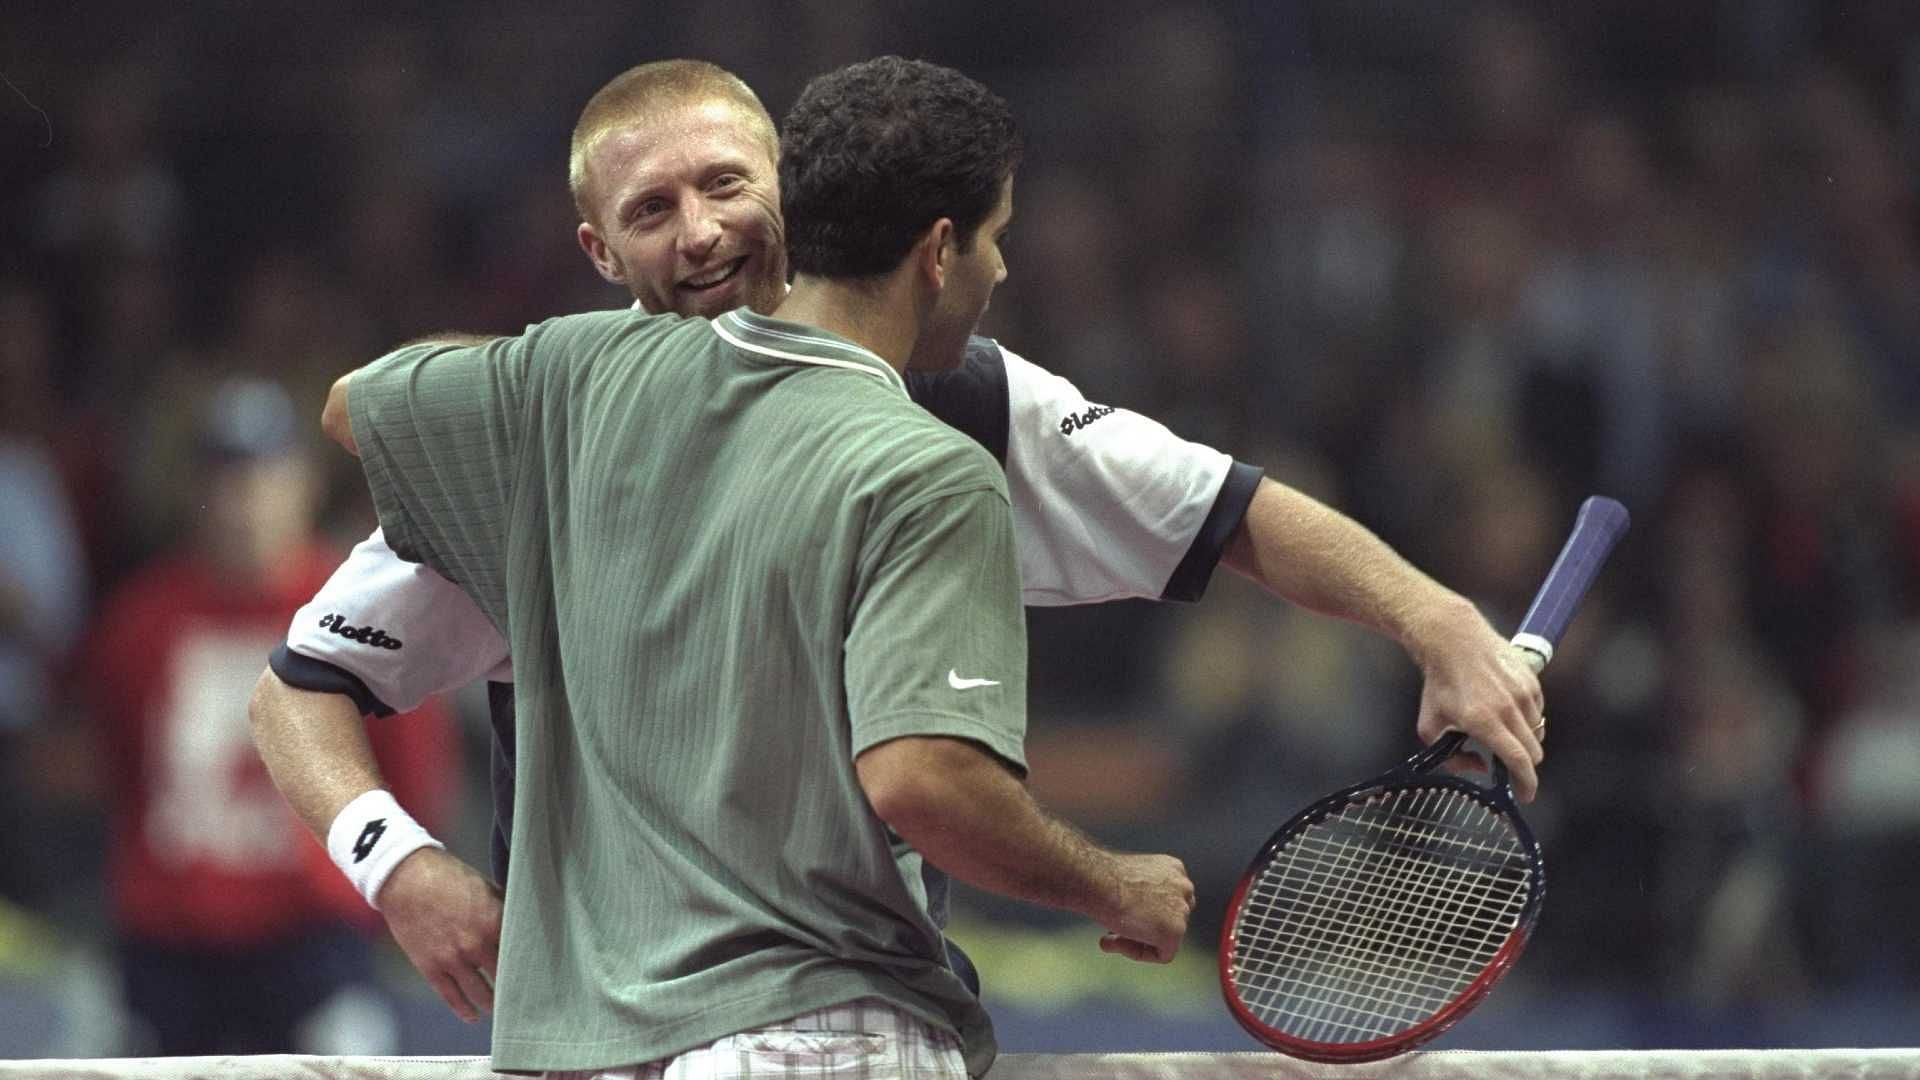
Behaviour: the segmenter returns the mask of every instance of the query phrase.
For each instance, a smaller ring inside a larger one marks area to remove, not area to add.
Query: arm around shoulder
[[[321,427],[324,434],[355,456],[359,456],[359,449],[353,433],[349,408],[349,394],[350,384],[356,372],[349,372],[332,383],[321,417]],[[394,352],[416,346],[441,346],[482,347],[496,340],[499,336],[452,332],[444,332],[416,339],[397,347]]]
[[[321,428],[326,435],[356,457],[360,454],[353,435],[348,407],[349,388],[353,373],[349,373],[338,378],[331,386],[321,417]]]

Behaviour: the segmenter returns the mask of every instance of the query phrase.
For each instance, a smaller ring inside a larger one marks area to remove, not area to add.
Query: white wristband
[[[327,843],[328,854],[369,904],[378,909],[377,896],[388,877],[404,858],[423,847],[445,848],[401,808],[389,791],[374,788],[353,799],[338,814],[329,829]]]

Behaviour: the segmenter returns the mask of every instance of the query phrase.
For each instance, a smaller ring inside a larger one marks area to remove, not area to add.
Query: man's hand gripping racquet
[[[1268,840],[1243,876],[1228,906],[1219,957],[1222,990],[1232,1014],[1250,1034],[1274,1049],[1308,1060],[1339,1063],[1377,1060],[1405,1052],[1443,1032],[1479,1002],[1520,954],[1535,922],[1545,888],[1541,852],[1514,804],[1506,769],[1493,757],[1490,788],[1433,770],[1463,747],[1464,733],[1448,733],[1390,773],[1323,798],[1296,815]],[[1513,639],[1536,671],[1544,666],[1606,558],[1628,526],[1628,513],[1617,501],[1595,496],[1583,503],[1573,530]]]

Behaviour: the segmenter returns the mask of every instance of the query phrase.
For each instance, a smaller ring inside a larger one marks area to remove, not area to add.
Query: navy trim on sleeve
[[[1264,469],[1234,460],[1207,516],[1186,554],[1169,579],[1161,595],[1162,600],[1191,602],[1200,599],[1229,540],[1241,524],[1254,493],[1264,475]]]
[[[294,652],[283,640],[269,655],[269,666],[282,681],[296,688],[313,692],[341,694],[352,699],[363,715],[382,717],[393,715],[395,711],[375,696],[357,676],[333,664]]]
[[[908,371],[905,378],[911,398],[943,422],[974,439],[993,454],[1004,470],[1006,464],[1010,426],[1010,394],[1004,358],[998,345],[990,339],[976,336],[969,339],[963,364],[949,371],[927,373]]]

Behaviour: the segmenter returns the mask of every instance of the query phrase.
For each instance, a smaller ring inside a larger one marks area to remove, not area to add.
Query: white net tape
[[[1318,1065],[1267,1053],[1077,1054],[1003,1054],[988,1080],[1375,1080],[1380,1077],[1395,1080],[1644,1080],[1871,1080],[1920,1077],[1920,1049],[1816,1050],[1615,1051],[1497,1052],[1483,1051],[1425,1051],[1382,1062],[1357,1065]],[[0,1061],[0,1080],[407,1080],[501,1080],[483,1057],[402,1058],[263,1055],[227,1057]]]

